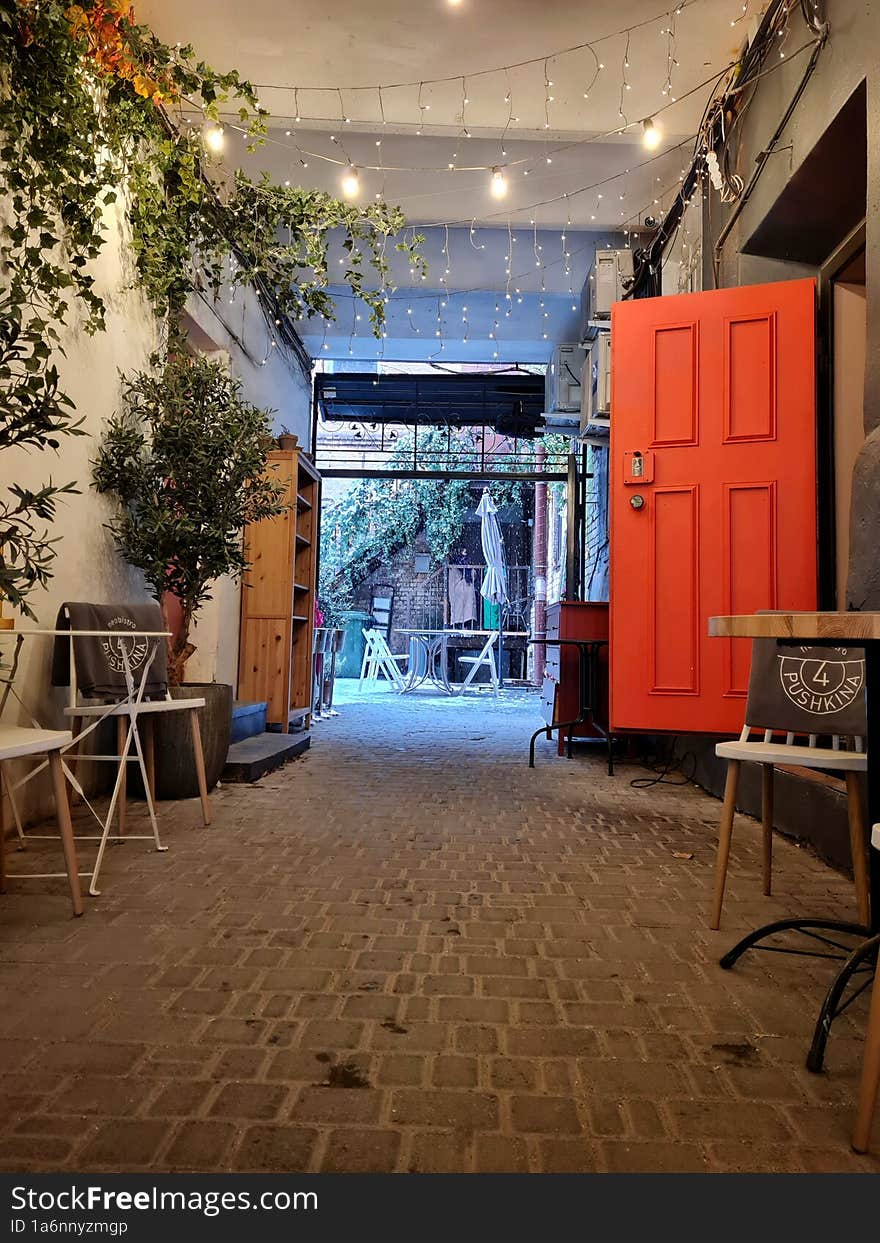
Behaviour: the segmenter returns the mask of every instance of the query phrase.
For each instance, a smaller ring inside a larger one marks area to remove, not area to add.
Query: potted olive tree
[[[206,698],[202,728],[209,783],[217,782],[229,749],[233,688],[223,684],[184,683],[186,664],[196,649],[191,638],[192,625],[217,579],[226,574],[239,579],[247,566],[242,542],[245,525],[283,512],[282,487],[265,476],[267,453],[272,447],[270,412],[243,400],[240,384],[220,362],[181,351],[171,354],[152,370],[123,378],[123,408],[109,421],[94,467],[95,487],[116,503],[109,526],[122,557],[142,571],[163,611],[172,636],[168,641],[169,682],[172,695],[199,695]],[[185,797],[197,794],[191,748],[182,714],[172,714],[157,732],[157,791],[161,797]]]

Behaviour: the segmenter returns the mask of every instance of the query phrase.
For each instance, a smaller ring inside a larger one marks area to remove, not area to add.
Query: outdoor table
[[[722,967],[730,970],[742,954],[752,948],[835,960],[843,962],[820,1008],[807,1061],[808,1070],[820,1072],[831,1024],[870,983],[880,946],[880,850],[872,839],[869,846],[870,925],[866,927],[856,923],[815,918],[776,921],[750,933],[719,960]],[[715,637],[774,638],[791,646],[821,643],[865,649],[866,734],[869,838],[876,837],[869,829],[880,824],[880,612],[772,613],[709,618],[709,635]],[[767,938],[782,932],[797,932],[821,945],[817,950],[794,949],[760,944]],[[840,942],[838,934],[850,934],[858,939],[854,947]],[[845,998],[846,990],[852,981],[854,990]]]
[[[608,640],[588,639],[569,639],[546,637],[541,638],[529,637],[527,643],[560,646],[572,646],[578,650],[579,709],[577,717],[571,721],[559,722],[544,726],[535,731],[531,737],[529,749],[529,768],[535,767],[535,744],[537,737],[544,734],[549,741],[553,730],[568,730],[567,750],[568,758],[572,759],[572,744],[574,729],[589,719],[591,724],[606,741],[608,774],[613,777],[612,735],[596,719],[599,702],[599,649],[608,645]]]
[[[440,689],[451,696],[455,693],[449,681],[447,667],[448,640],[450,633],[449,629],[419,628],[394,628],[397,632],[409,636],[409,658],[406,676],[401,693],[410,693],[429,680]]]
[[[526,637],[527,631],[502,631],[486,629],[435,628],[404,628],[394,627],[395,632],[408,636],[410,652],[406,678],[401,693],[410,693],[429,680],[450,696],[462,693],[462,688],[450,682],[448,675],[448,655],[449,639],[455,637],[479,637],[484,639],[493,634],[499,634],[503,637]],[[499,681],[501,672],[499,667]]]

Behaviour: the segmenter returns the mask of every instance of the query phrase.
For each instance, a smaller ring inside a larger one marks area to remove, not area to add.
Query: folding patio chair
[[[73,722],[72,762],[64,768],[73,788],[95,814],[75,773],[80,762],[108,762],[118,765],[108,813],[103,821],[89,893],[98,896],[97,882],[115,814],[118,818],[116,839],[153,840],[158,851],[167,850],[161,843],[155,811],[154,718],[175,711],[188,713],[204,825],[212,823],[198,713],[206,701],[201,697],[172,699],[168,689],[164,638],[144,639],[130,632],[163,632],[164,624],[159,605],[101,605],[66,603],[59,612],[58,629],[70,628],[68,637],[56,639],[53,684],[69,686],[69,702],[63,713]],[[128,763],[139,765],[152,832],[148,835],[125,835]],[[81,745],[108,717],[116,720],[117,754],[88,753]]]
[[[479,668],[486,667],[489,671],[490,681],[496,698],[499,691],[499,681],[494,652],[494,645],[499,640],[500,632],[496,631],[490,634],[478,656],[458,656],[459,663],[472,665],[457,693],[462,694],[472,682]]]
[[[381,633],[374,628],[361,630],[366,641],[359,682],[359,690],[365,681],[376,681],[381,673],[391,682],[397,690],[403,690],[404,678],[399,663],[409,660],[408,654],[392,654],[387,642]]]

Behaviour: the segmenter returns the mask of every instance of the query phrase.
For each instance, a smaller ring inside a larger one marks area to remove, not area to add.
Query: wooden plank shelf
[[[267,703],[267,728],[287,733],[293,721],[300,720],[308,727],[311,709],[314,621],[321,479],[312,463],[300,449],[272,451],[268,456],[267,475],[284,486],[285,514],[249,525],[246,534],[246,553],[251,564],[245,576],[246,589],[241,592],[242,619],[239,655],[239,690],[242,698]]]

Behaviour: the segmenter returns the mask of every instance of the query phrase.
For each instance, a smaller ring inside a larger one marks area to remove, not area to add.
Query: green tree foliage
[[[203,61],[192,46],[168,46],[134,18],[125,0],[0,0],[0,193],[5,210],[0,225],[0,265],[6,297],[0,315],[18,334],[32,376],[44,372],[45,398],[57,407],[50,429],[31,419],[28,445],[47,448],[76,424],[58,417],[73,410],[49,361],[52,350],[60,351],[66,323],[93,334],[105,328],[105,305],[95,285],[93,264],[107,241],[107,208],[118,199],[127,214],[136,275],[174,349],[176,317],[194,291],[217,294],[226,285],[257,285],[270,332],[277,329],[280,317],[334,316],[326,259],[332,236],[339,236],[347,261],[336,274],[367,304],[377,336],[384,321],[388,242],[407,253],[411,266],[423,268],[415,233],[404,239],[401,211],[380,202],[360,208],[323,193],[251,180],[237,172],[228,192],[203,144],[200,119],[217,122],[231,110],[253,150],[266,133],[266,116],[253,87],[235,71],[218,72]],[[13,492],[0,503],[0,588],[22,607],[28,591],[49,577],[56,542],[39,537],[39,523],[51,521],[55,500],[73,484],[49,485],[35,493]],[[23,391],[20,381],[0,372],[0,434],[15,420]]]
[[[187,660],[195,649],[189,638],[192,622],[202,605],[211,598],[211,585],[223,574],[239,578],[247,566],[241,537],[246,524],[283,512],[282,486],[263,475],[267,451],[271,446],[270,413],[242,399],[241,386],[219,362],[180,354],[170,357],[158,373],[138,373],[124,381],[124,407],[110,421],[94,467],[95,485],[115,501],[116,511],[109,526],[121,555],[143,572],[158,602],[168,591],[180,601],[183,622],[179,632],[169,643],[169,678],[179,684]]]
[[[50,363],[51,350],[45,335],[45,324],[35,315],[22,322],[21,309],[7,292],[0,300],[0,413],[0,449],[19,448],[36,451],[57,450],[62,436],[83,434],[71,402],[60,389],[57,368]],[[50,538],[47,529],[54,519],[59,498],[76,490],[71,483],[56,485],[50,480],[36,491],[11,482],[0,495],[0,594],[30,617],[34,616],[26,600],[34,586],[44,586],[50,576],[56,540]]]
[[[322,541],[320,599],[334,621],[340,611],[350,607],[357,587],[377,566],[388,565],[397,553],[414,545],[416,537],[423,529],[431,555],[438,563],[447,560],[461,536],[466,518],[475,505],[468,480],[395,479],[357,482],[326,517]],[[469,429],[421,429],[415,446],[410,432],[399,437],[388,462],[391,469],[413,466],[414,461],[427,470],[472,471],[479,480],[481,465],[478,437]],[[499,508],[523,508],[527,482],[499,479],[490,483],[493,499]],[[534,451],[529,455],[518,454],[516,460],[502,452],[492,458],[493,470],[527,471],[534,468]],[[546,438],[544,443],[555,449],[563,438]]]

